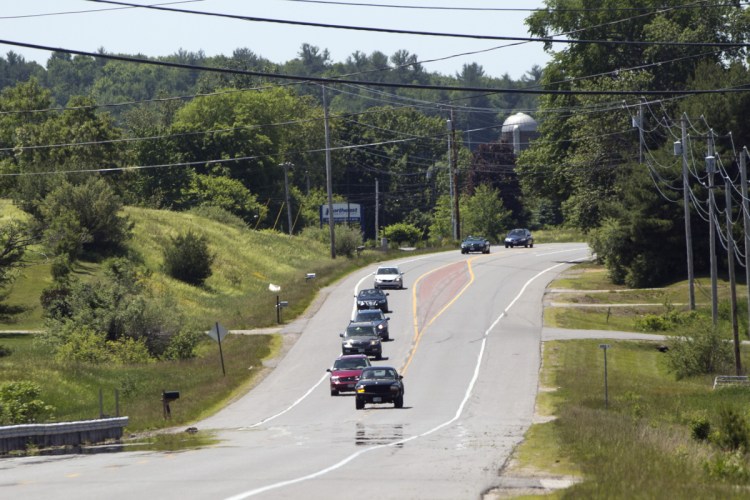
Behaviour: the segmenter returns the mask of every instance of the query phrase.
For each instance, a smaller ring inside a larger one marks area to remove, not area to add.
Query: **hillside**
[[[317,290],[342,274],[364,262],[365,256],[356,261],[345,258],[331,260],[328,245],[300,236],[290,236],[271,231],[257,231],[235,227],[189,213],[126,207],[124,213],[134,224],[133,238],[127,244],[127,256],[143,265],[150,287],[155,294],[170,296],[187,315],[202,325],[210,325],[217,320],[230,329],[247,329],[276,324],[276,294],[269,291],[269,283],[281,286],[280,299],[289,301],[289,308],[283,312],[286,317],[297,315],[309,304]],[[43,327],[39,297],[42,290],[51,283],[49,260],[36,248],[27,253],[31,264],[24,269],[0,307],[0,330],[35,330]],[[212,269],[213,274],[202,288],[190,286],[166,276],[162,271],[162,247],[173,237],[189,231],[208,237],[211,252],[216,256]],[[78,262],[73,273],[83,279],[100,273],[101,262]],[[6,200],[0,202],[0,220],[23,215]],[[305,280],[306,273],[316,272],[316,280]]]

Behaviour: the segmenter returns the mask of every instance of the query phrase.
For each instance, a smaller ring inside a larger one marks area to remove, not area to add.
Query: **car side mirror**
[[[399,375],[398,378],[400,380],[402,380],[403,379],[403,375]]]
[[[343,335],[345,334],[341,333],[338,335],[343,338],[345,336]]]
[[[331,373],[330,372],[332,371],[331,368],[327,368],[326,371],[327,372]]]
[[[386,317],[388,316],[384,317],[385,320],[390,320],[390,317]]]
[[[384,295],[389,296],[389,293],[387,293]]]

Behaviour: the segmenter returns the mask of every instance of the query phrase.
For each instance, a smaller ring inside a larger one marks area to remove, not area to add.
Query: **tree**
[[[188,233],[171,238],[170,243],[163,250],[165,272],[170,276],[176,279],[192,285],[201,286],[212,273],[211,266],[215,257],[209,250],[208,241],[206,235],[198,235],[189,230]]]
[[[511,214],[504,206],[498,190],[486,184],[481,184],[475,190],[472,196],[465,196],[462,212],[462,235],[470,234],[481,235],[491,241],[500,242],[499,236],[509,225]]]
[[[11,283],[15,277],[15,271],[24,266],[24,256],[27,248],[35,241],[32,234],[28,229],[26,225],[18,221],[11,220],[10,222],[0,225],[0,288],[4,287]]]
[[[65,182],[47,196],[40,205],[40,223],[43,229],[48,247],[77,258],[76,249],[98,251],[117,249],[130,237],[132,228],[130,221],[119,213],[123,205],[107,183],[99,177],[91,177],[81,185],[75,185]]]

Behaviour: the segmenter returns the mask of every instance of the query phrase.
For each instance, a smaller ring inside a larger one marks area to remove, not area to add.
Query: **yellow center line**
[[[419,343],[427,328],[450,307],[454,304],[457,299],[473,284],[475,277],[471,263],[475,259],[480,257],[476,256],[466,261],[467,267],[470,277],[469,282],[434,316],[428,321],[420,331],[417,312],[417,290],[419,282],[424,278],[435,272],[455,264],[456,263],[447,264],[427,272],[420,276],[414,283],[412,287],[413,322],[414,334],[412,347],[405,363],[401,369],[401,373],[405,374],[416,352]]]

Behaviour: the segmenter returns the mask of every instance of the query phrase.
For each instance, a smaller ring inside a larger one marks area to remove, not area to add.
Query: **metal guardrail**
[[[123,434],[123,428],[127,426],[129,418],[126,416],[84,421],[67,422],[43,424],[24,424],[0,427],[0,454],[6,454],[12,451],[25,450],[30,446],[42,447],[67,446],[79,446],[83,444],[101,443],[111,439],[120,439]]]
[[[714,381],[713,388],[714,390],[718,387],[730,385],[746,385],[750,383],[750,380],[748,380],[748,376],[716,376]]]

